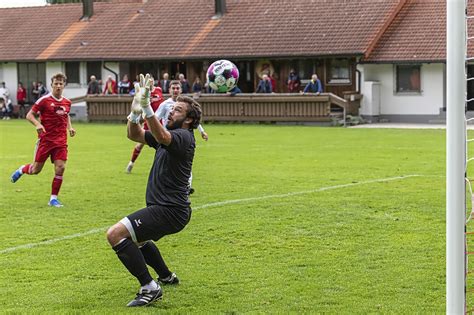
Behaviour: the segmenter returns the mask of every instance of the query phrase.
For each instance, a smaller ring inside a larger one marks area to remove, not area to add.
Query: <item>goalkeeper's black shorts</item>
[[[154,240],[156,241],[163,237],[163,236],[176,233],[182,230],[187,225],[190,220],[192,211],[190,207],[184,208],[165,207],[165,206],[152,205],[137,211],[129,215],[120,221],[126,226],[132,237],[132,240],[136,242],[142,242],[150,240]]]

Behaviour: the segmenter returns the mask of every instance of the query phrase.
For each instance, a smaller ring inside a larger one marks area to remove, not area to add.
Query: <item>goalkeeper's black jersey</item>
[[[158,143],[149,130],[145,132],[145,140],[148,145],[156,149],[154,161],[149,175],[146,193],[146,206],[157,205],[173,207],[186,208],[190,207],[188,182],[191,175],[192,164],[195,150],[195,138],[192,130],[179,128],[181,129],[170,130],[172,138],[171,143],[167,146]]]

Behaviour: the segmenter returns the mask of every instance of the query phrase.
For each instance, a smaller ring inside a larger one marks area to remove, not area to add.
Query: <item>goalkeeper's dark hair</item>
[[[183,102],[188,104],[188,106],[186,112],[186,118],[192,118],[193,120],[191,124],[191,129],[196,129],[199,125],[201,121],[202,116],[202,112],[200,104],[197,101],[190,97],[181,95],[177,97],[176,101],[179,102]]]

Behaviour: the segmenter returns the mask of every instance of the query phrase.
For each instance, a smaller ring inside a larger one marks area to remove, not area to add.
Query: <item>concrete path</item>
[[[444,124],[426,124],[406,123],[373,123],[369,124],[363,124],[354,126],[350,126],[347,128],[382,128],[403,129],[446,129],[446,125]],[[474,130],[474,125],[469,125],[468,124],[467,129],[472,130]]]

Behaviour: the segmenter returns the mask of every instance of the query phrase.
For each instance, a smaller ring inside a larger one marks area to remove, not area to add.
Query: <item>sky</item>
[[[46,0],[0,0],[0,8],[11,7],[15,7],[34,6],[41,6],[46,4]]]

